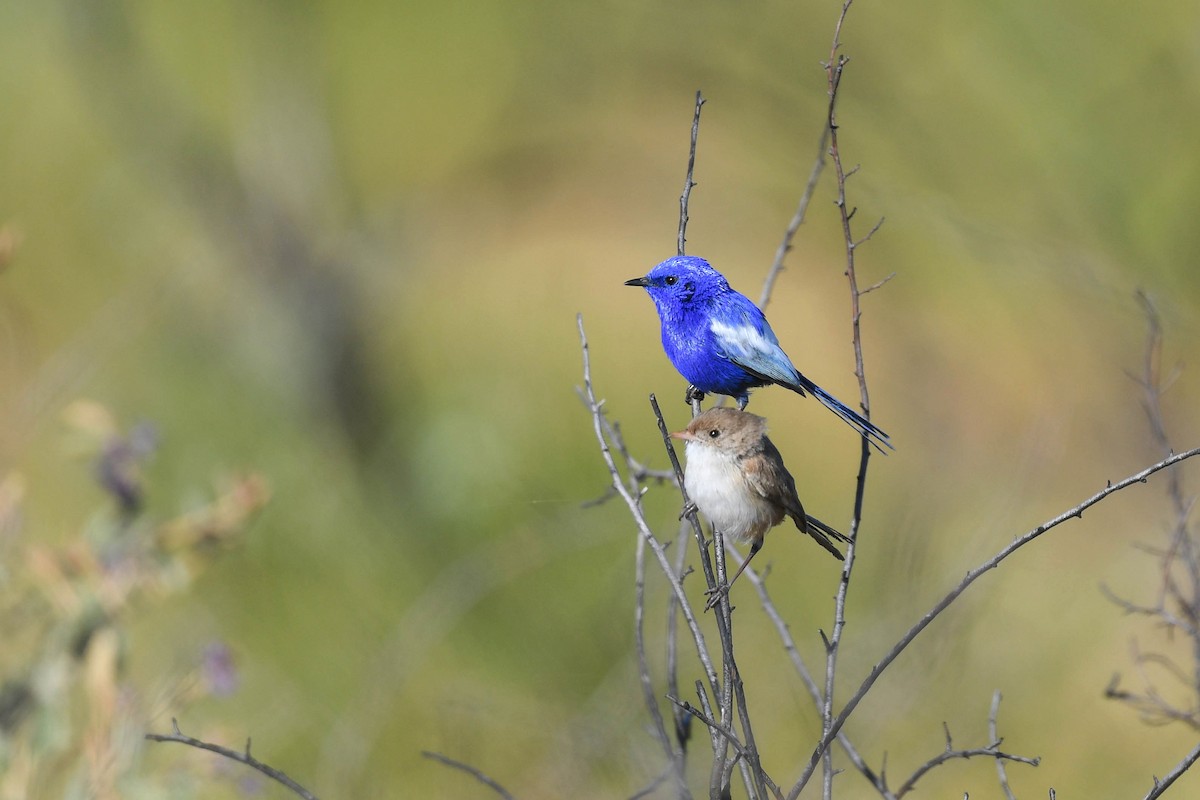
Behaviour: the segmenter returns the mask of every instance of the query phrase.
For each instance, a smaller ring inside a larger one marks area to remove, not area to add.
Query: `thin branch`
[[[725,751],[727,744],[724,738],[718,730],[708,727],[713,754],[713,761],[710,767],[710,797],[723,797],[727,795],[728,777],[725,770],[726,762]],[[695,686],[698,698],[707,719],[715,719],[712,703],[701,682],[697,680]],[[739,755],[733,762],[734,764],[743,763]],[[751,791],[747,782],[748,793]]]
[[[918,781],[926,774],[935,768],[951,761],[960,759],[967,760],[973,757],[985,757],[994,759],[1000,774],[1001,785],[1008,799],[1015,800],[1008,786],[1004,762],[1010,761],[1028,764],[1037,767],[1041,759],[1015,755],[999,750],[1002,740],[996,732],[996,722],[1000,693],[994,693],[988,721],[990,744],[982,747],[960,749],[955,747],[947,724],[943,723],[946,744],[944,750],[917,768],[912,774],[891,797],[899,799],[914,789]]]
[[[1006,753],[998,749],[999,743],[997,742],[983,747],[963,749],[954,749],[948,748],[920,766],[908,780],[896,791],[895,796],[901,798],[914,788],[918,780],[931,770],[949,761],[959,759],[968,759],[978,756],[983,756],[997,760],[997,764],[1001,764],[1005,761],[1013,761],[1038,766],[1039,760]]]
[[[998,744],[1002,741],[999,736],[997,723],[999,706],[1002,698],[1001,692],[997,689],[994,693],[988,719],[988,730],[990,739]],[[1007,800],[1017,800],[1010,788],[1004,759],[998,757],[995,762],[999,784]]]
[[[144,739],[157,742],[174,742],[209,751],[250,767],[258,771],[291,790],[295,794],[307,800],[316,800],[316,796],[281,771],[266,764],[253,757],[250,752],[251,742],[248,737],[244,751],[240,752],[185,735],[181,732],[176,719],[172,718],[172,734],[146,733]]]
[[[697,695],[699,701],[707,718],[712,719],[714,718],[713,708],[708,694],[705,692],[703,684],[700,680],[696,680],[694,685]],[[721,738],[719,732],[710,728],[709,735],[712,740],[714,752],[718,746],[718,740]]]
[[[667,694],[667,699],[683,712],[691,715],[705,724],[713,731],[724,737],[740,756],[744,757],[747,755],[745,747],[739,739],[734,731],[716,721],[699,709],[673,695]]]
[[[688,208],[690,199],[691,189],[696,185],[693,178],[701,110],[705,102],[699,89],[696,96],[690,143],[687,172],[683,191],[680,197],[680,215],[678,232],[677,255],[685,255],[686,229],[689,218]]]
[[[1143,653],[1137,652],[1136,641],[1135,639],[1135,664],[1154,664],[1166,670],[1174,677],[1186,686],[1190,686],[1189,679],[1183,669],[1170,658],[1162,654],[1156,653]]]
[[[681,580],[675,573],[666,555],[663,545],[657,540],[645,519],[640,503],[640,491],[636,496],[625,485],[614,459],[611,446],[606,436],[603,421],[603,402],[596,399],[590,373],[590,353],[581,313],[577,317],[583,364],[584,392],[593,421],[593,430],[599,444],[602,456],[609,471],[613,488],[626,504],[640,534],[651,548],[676,597],[688,628],[692,635],[697,654],[714,697],[721,696],[721,686],[708,651],[705,638],[682,586]],[[669,453],[682,488],[682,474],[676,457],[667,437]],[[694,511],[691,516],[699,538],[703,538]],[[665,432],[665,423],[658,412],[660,429]],[[657,411],[657,404],[651,396],[652,405]],[[714,741],[714,750],[721,749]]]
[[[677,640],[678,618],[678,605],[674,595],[670,593],[667,597],[667,623],[666,656],[667,689],[669,694],[678,696],[678,653]],[[676,539],[675,561],[673,566],[675,575],[681,582],[686,574],[687,537],[685,528],[686,524],[681,521],[679,533]],[[686,756],[688,742],[690,738],[690,718],[680,712],[677,707],[673,707],[673,717],[676,740],[682,754]]]
[[[1161,605],[1162,599],[1159,606],[1143,606],[1116,595],[1106,584],[1100,584],[1100,591],[1109,601],[1118,606],[1127,614],[1155,617],[1168,629],[1177,628],[1190,637],[1195,637],[1198,633],[1197,629],[1191,622],[1180,618]]]
[[[739,740],[735,732],[729,728],[715,721],[710,715],[673,695],[667,695],[667,699],[683,712],[691,715],[703,722],[712,732],[724,738],[735,751],[739,759],[748,760],[755,757],[753,751]],[[763,772],[762,779],[766,787],[777,798],[782,797],[781,789]]]
[[[790,222],[777,249],[774,261],[765,279],[758,305],[763,311],[769,303],[777,277],[782,272],[784,260],[793,247],[793,241],[806,216],[807,210],[826,162],[826,154],[829,138],[829,127],[827,118],[823,123],[815,158],[795,213]]]
[[[723,657],[723,691],[718,691],[714,681],[713,693],[722,710],[722,720],[731,723],[732,703],[736,701],[750,757],[742,761],[743,777],[751,776],[760,796],[765,793],[764,775],[754,739],[742,682],[737,668],[733,650],[732,623],[727,592],[715,615]],[[717,567],[715,571],[695,508],[688,497],[684,483],[682,468],[655,395],[651,394],[650,401],[669,460],[676,475],[676,482],[680,490],[686,517],[692,525],[698,545],[703,573],[709,591],[724,585],[724,554],[720,548],[715,548]],[[715,752],[714,777],[723,760],[719,747]]]
[[[1162,779],[1154,778],[1152,788],[1142,800],[1154,800],[1159,797],[1200,758],[1200,745],[1198,745],[1186,756]]]
[[[769,619],[775,627],[786,652],[802,682],[812,698],[815,707],[820,710],[822,703],[821,691],[802,657],[791,633],[790,627],[779,612],[767,590],[765,577],[751,567],[745,570],[744,575],[756,589],[761,606]],[[895,800],[893,796],[886,786],[886,781],[868,765],[844,731],[839,731],[837,739],[853,765],[886,800]],[[740,557],[730,544],[726,549],[735,556]],[[740,567],[740,561],[736,566]]]
[[[709,684],[715,696],[718,692],[718,679],[701,629],[679,579],[672,570],[662,545],[654,535],[645,519],[639,500],[630,493],[622,480],[604,431],[602,401],[596,401],[591,378],[589,348],[583,324],[582,314],[577,314],[577,325],[580,336],[585,394],[593,421],[593,430],[599,444],[602,456],[609,471],[614,489],[626,504],[640,535],[646,539],[679,602]],[[673,465],[681,475],[676,458]]]
[[[1127,613],[1151,617],[1165,627],[1168,635],[1178,631],[1189,638],[1193,662],[1190,674],[1172,659],[1155,653],[1142,654],[1133,643],[1133,663],[1144,688],[1140,693],[1119,689],[1120,676],[1115,676],[1105,691],[1105,696],[1124,703],[1137,711],[1145,723],[1155,725],[1181,722],[1200,730],[1200,628],[1200,557],[1189,529],[1189,522],[1196,498],[1185,497],[1179,472],[1173,470],[1166,490],[1175,514],[1166,549],[1146,548],[1160,560],[1161,581],[1154,604],[1140,604],[1120,597],[1102,584],[1101,593]],[[1162,396],[1173,377],[1164,380],[1161,374],[1163,334],[1158,311],[1148,296],[1139,291],[1137,295],[1146,319],[1147,331],[1141,376],[1133,378],[1142,390],[1141,404],[1157,448],[1166,455],[1172,452],[1162,409]],[[1146,668],[1150,664],[1159,666],[1188,689],[1192,697],[1190,707],[1181,707],[1163,697]]]
[[[869,241],[885,222],[885,218],[881,217],[869,231],[866,235],[857,240],[850,242],[850,247],[852,250]]]
[[[682,750],[673,746],[660,709],[650,674],[645,645],[645,557],[646,541],[644,537],[638,537],[636,546],[635,573],[635,642],[639,676],[643,694],[643,699],[654,725],[654,736],[659,742],[670,765],[677,787],[679,798],[691,798],[686,781]]]
[[[1148,482],[1148,478],[1158,472],[1200,454],[1199,447],[1166,458],[1115,483],[1110,482],[1106,487],[1077,505],[1048,520],[1015,539],[995,555],[967,573],[963,580],[934,605],[891,649],[872,669],[835,719],[832,726],[815,749],[806,767],[788,796],[790,800],[794,800],[807,783],[821,758],[838,732],[887,667],[947,608],[984,574],[996,568],[1015,552],[1049,531],[1074,518],[1081,518],[1084,512],[1113,494],[1133,485]]]
[[[477,781],[490,788],[506,800],[514,800],[513,796],[499,783],[476,768],[464,763],[432,751],[422,751],[422,756],[439,762],[449,767],[463,771],[474,777]]]
[[[840,53],[840,33],[853,0],[845,0],[836,23],[831,45],[829,62],[825,65],[828,82],[827,126],[830,158],[835,172],[837,188],[836,206],[839,210],[845,250],[846,275],[851,305],[851,326],[856,378],[859,386],[861,407],[866,418],[870,419],[870,400],[864,365],[860,323],[861,319],[860,294],[857,282],[855,259],[856,242],[850,226],[854,211],[847,211],[846,180],[857,168],[847,173],[842,162],[839,141],[839,127],[836,114],[838,93],[844,68],[850,59]],[[866,436],[862,438],[853,512],[848,533],[850,540],[842,567],[842,576],[835,599],[834,620],[826,648],[825,684],[821,707],[823,731],[823,741],[831,741],[838,734],[834,729],[833,709],[837,660],[841,638],[846,622],[846,606],[853,569],[856,562],[858,532],[862,520],[868,470],[871,451],[869,440]],[[823,761],[823,797],[828,800],[832,797],[833,763],[826,746]],[[869,240],[882,223],[881,219],[861,241]]]
[[[675,475],[673,471],[652,468],[635,458],[628,448],[619,424],[612,422],[602,415],[601,420],[605,434],[614,449],[621,457],[632,480],[639,484],[650,482],[661,484],[675,481]],[[617,495],[616,491],[609,485],[601,496],[583,503],[582,507],[586,508],[602,505]],[[589,402],[581,387],[575,387],[576,393],[583,405],[590,410]]]
[[[672,718],[675,740],[674,745],[667,731],[652,683],[645,645],[645,537],[638,537],[635,558],[635,638],[639,677],[645,704],[653,722],[655,738],[659,741],[669,762],[666,774],[674,777],[679,797],[690,798],[690,792],[687,786],[685,757],[688,732],[678,711],[673,708]],[[620,426],[601,415],[600,420],[605,434],[626,465],[629,493],[638,494],[642,483],[648,479],[660,481],[675,480],[674,472],[649,470],[632,456],[620,431]],[[677,666],[676,641],[678,605],[675,596],[669,595],[667,662],[668,682],[673,691],[677,685]],[[682,580],[683,574],[682,559],[686,552],[686,538],[681,537],[677,553],[675,574]],[[611,480],[605,495],[586,505],[596,505],[618,495]],[[586,406],[590,402],[581,388],[576,391]],[[657,786],[661,778],[652,785]]]
[[[1155,664],[1161,667],[1186,687],[1191,688],[1190,680],[1182,668],[1169,658],[1158,654],[1141,654],[1135,639],[1132,645],[1132,660],[1145,688],[1143,694],[1136,694],[1119,688],[1120,675],[1115,675],[1105,691],[1105,697],[1123,702],[1138,711],[1147,725],[1164,725],[1173,722],[1183,722],[1196,729],[1200,729],[1200,711],[1193,709],[1182,709],[1169,702],[1162,696],[1144,668],[1146,664]]]
[[[653,794],[662,783],[671,775],[672,770],[669,766],[668,769],[658,775],[647,785],[629,797],[628,800],[640,800]]]
[[[881,288],[896,277],[897,272],[892,272],[877,282],[859,291],[860,296],[864,295]]]

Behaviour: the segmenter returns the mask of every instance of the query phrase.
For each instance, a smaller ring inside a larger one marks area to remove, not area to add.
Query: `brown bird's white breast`
[[[747,485],[734,454],[706,443],[689,441],[686,446],[687,465],[684,484],[689,497],[718,530],[743,540],[761,538],[769,528],[781,522],[783,512]]]

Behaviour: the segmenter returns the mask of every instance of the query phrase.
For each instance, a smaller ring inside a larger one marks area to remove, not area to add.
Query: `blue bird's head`
[[[707,301],[713,297],[730,290],[727,279],[704,259],[694,256],[675,256],[657,264],[646,276],[625,281],[625,285],[645,287],[661,313],[665,311],[678,312]]]

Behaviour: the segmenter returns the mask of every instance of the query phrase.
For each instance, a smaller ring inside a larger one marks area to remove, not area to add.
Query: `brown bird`
[[[690,499],[721,533],[752,543],[750,552],[726,587],[726,592],[762,547],[766,533],[789,515],[801,532],[807,534],[841,561],[843,556],[830,540],[849,542],[848,537],[806,513],[798,497],[794,480],[784,465],[781,454],[766,434],[766,419],[734,408],[714,407],[693,419],[686,429],[670,435],[684,441],[687,461],[684,484]]]

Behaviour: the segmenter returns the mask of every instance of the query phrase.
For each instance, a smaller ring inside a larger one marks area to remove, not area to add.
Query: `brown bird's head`
[[[688,442],[711,446],[735,455],[761,448],[761,441],[767,431],[767,424],[765,418],[730,407],[714,407],[694,418],[685,430],[673,433],[672,437]]]

